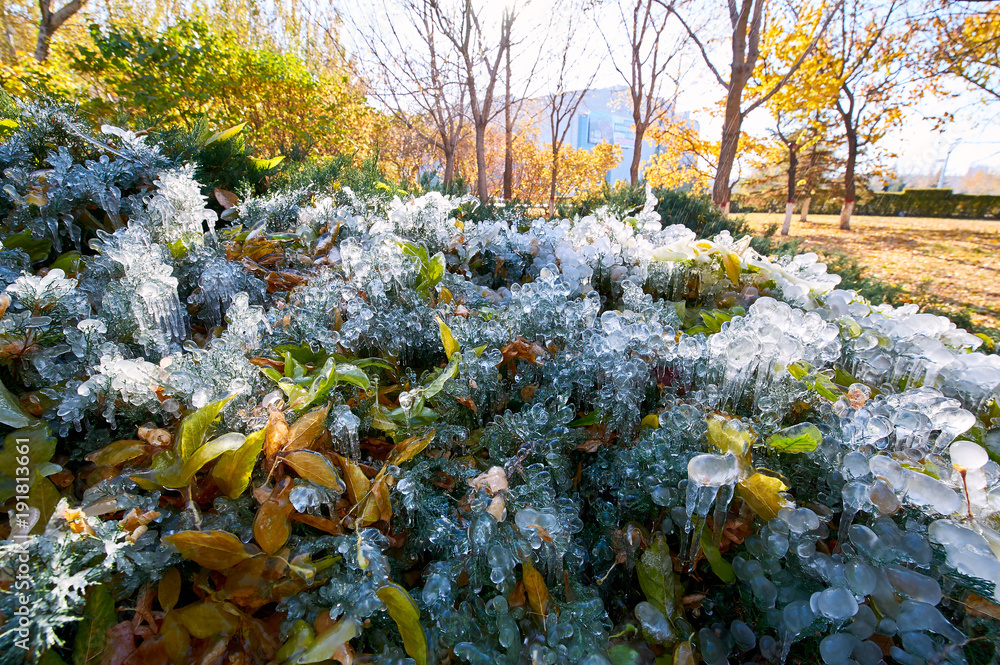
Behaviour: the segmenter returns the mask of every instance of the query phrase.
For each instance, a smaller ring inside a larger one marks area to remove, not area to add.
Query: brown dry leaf
[[[582,443],[577,446],[577,450],[589,453],[595,453],[600,447],[606,443],[604,440],[598,439],[589,439],[583,443]]]
[[[970,615],[981,617],[989,617],[994,619],[1000,621],[1000,606],[976,594],[970,594],[963,603]]]
[[[256,514],[253,527],[255,540],[265,553],[272,555],[281,549],[287,541],[291,534],[291,527],[288,515],[290,508],[283,506],[281,501],[270,499],[262,504]]]
[[[269,420],[266,428],[264,452],[267,459],[272,459],[287,444],[289,436],[289,427],[285,418],[281,411],[274,406],[270,406],[268,410],[269,412]]]
[[[289,451],[310,448],[325,428],[325,421],[330,408],[329,404],[315,408],[302,415],[290,428],[288,434],[288,440],[284,450]]]
[[[236,194],[230,191],[216,188],[214,190],[214,197],[223,208],[227,210],[236,206],[239,204],[239,200]]]
[[[474,412],[478,414],[478,410],[476,404],[471,398],[467,397],[455,397],[456,401],[465,406]]]
[[[504,468],[499,466],[493,466],[486,471],[468,481],[469,485],[476,490],[485,489],[489,494],[493,495],[499,492],[507,491],[509,487],[508,479]]]
[[[523,581],[519,580],[518,581],[508,598],[508,606],[512,608],[517,607],[524,607],[527,602]]]
[[[531,385],[527,385],[522,388],[520,392],[521,397],[524,402],[530,402],[533,398],[538,386],[533,384]]]
[[[123,621],[107,630],[106,636],[106,644],[104,653],[100,665],[122,665],[136,649],[134,629],[131,621]]]

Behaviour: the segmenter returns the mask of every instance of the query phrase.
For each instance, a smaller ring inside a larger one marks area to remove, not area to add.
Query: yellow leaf
[[[741,260],[737,255],[731,252],[723,252],[722,256],[722,260],[727,276],[732,283],[738,286],[741,272]]]
[[[454,338],[449,328],[442,318],[439,315],[437,318],[439,325],[440,332],[446,357],[450,360],[455,353],[459,352],[460,348],[458,343]]]
[[[220,603],[204,600],[178,610],[181,622],[191,635],[200,639],[206,639],[211,637],[232,635],[238,628],[240,621],[240,610],[234,605],[227,602]]]
[[[649,414],[642,419],[641,424],[642,427],[647,427],[655,429],[659,429],[659,418],[658,414]]]
[[[189,559],[210,570],[223,570],[252,557],[254,553],[233,534],[223,531],[180,531],[165,537],[162,540],[175,546],[184,558]]]
[[[529,605],[534,613],[540,616],[544,620],[547,615],[548,604],[549,600],[549,594],[543,578],[541,574],[532,564],[530,559],[525,559],[522,563],[522,580],[524,584],[525,592]]]
[[[780,509],[789,505],[789,501],[779,494],[789,488],[778,478],[758,472],[745,479],[737,484],[737,492],[746,504],[759,516],[764,520],[768,520],[776,518]]]
[[[309,450],[297,450],[288,452],[281,457],[282,462],[293,469],[301,477],[324,487],[341,490],[343,485],[331,462],[321,453]]]
[[[163,576],[159,582],[157,596],[160,606],[164,611],[169,612],[176,604],[179,598],[181,587],[181,577],[177,567],[171,567],[165,571]]]
[[[119,440],[87,455],[85,459],[92,462],[98,466],[117,466],[140,456],[146,452],[148,446],[146,442],[138,440]]]
[[[387,585],[381,588],[376,592],[378,597],[386,606],[390,616],[396,624],[402,637],[406,653],[415,660],[417,665],[428,665],[428,648],[425,634],[419,620],[420,616],[419,610],[412,598],[402,587],[390,581]]]
[[[426,448],[433,439],[436,431],[432,429],[422,435],[408,438],[396,445],[395,450],[397,456],[392,463],[398,466],[412,459]]]
[[[265,442],[265,428],[249,434],[240,449],[225,452],[217,460],[212,470],[212,476],[220,490],[227,496],[232,499],[238,498],[247,488],[258,457]]]
[[[335,623],[317,637],[309,647],[296,661],[299,665],[305,665],[330,660],[339,649],[357,635],[357,623],[352,617],[346,616]]]
[[[288,451],[307,448],[319,437],[325,427],[325,422],[329,409],[329,403],[325,406],[314,408],[298,419],[289,429],[287,443],[283,449]]]

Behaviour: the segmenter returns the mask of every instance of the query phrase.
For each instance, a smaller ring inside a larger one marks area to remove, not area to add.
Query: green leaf
[[[113,597],[107,586],[103,584],[98,584],[87,589],[87,597],[83,611],[83,617],[78,627],[73,649],[72,657],[73,665],[96,665],[100,663],[105,649],[107,630],[117,623],[117,615]]]
[[[238,449],[225,452],[220,455],[212,470],[212,476],[220,490],[230,498],[234,499],[240,496],[248,486],[259,455],[264,445],[266,429],[262,428],[246,437],[244,444]]]
[[[653,605],[669,619],[673,620],[677,615],[677,588],[672,561],[665,537],[662,533],[656,536],[653,541],[640,558],[636,567],[640,587],[645,595],[647,601]]]
[[[438,322],[444,350],[447,358],[450,360],[452,356],[460,351],[460,347],[452,334],[450,329],[448,326],[440,316],[436,317]]]
[[[175,464],[163,470],[156,472],[156,480],[165,487],[174,488],[179,488],[187,486],[196,473],[209,462],[226,452],[240,449],[247,439],[244,435],[233,432],[221,436],[201,446],[186,459],[179,458]]]
[[[39,421],[38,419],[28,414],[23,408],[18,398],[6,388],[7,387],[0,381],[0,422],[11,427],[18,428],[23,428],[31,426]]]
[[[343,364],[337,363],[334,375],[337,381],[357,386],[367,391],[371,389],[371,384],[367,375],[360,367],[350,364]]]
[[[284,156],[278,156],[268,159],[250,158],[250,162],[260,171],[266,171],[275,167],[284,160]]]
[[[719,550],[714,544],[712,538],[712,533],[707,529],[702,532],[700,542],[701,548],[713,571],[720,579],[728,584],[735,582],[736,578],[733,567],[730,562],[723,558]]]
[[[205,141],[204,146],[206,147],[218,142],[226,141],[234,136],[244,129],[247,123],[245,122],[225,130],[214,133]]]
[[[31,534],[39,535],[44,533],[46,527],[61,498],[58,489],[49,479],[37,473],[29,493],[29,505],[39,511],[39,520],[31,530]]]
[[[443,389],[446,382],[450,379],[457,375],[459,362],[461,358],[459,355],[454,355],[446,367],[429,383],[423,389],[423,395],[425,399],[429,399],[437,395]]]
[[[602,421],[603,415],[603,410],[599,409],[595,409],[585,416],[569,422],[567,426],[572,427],[584,427],[598,424]]]
[[[61,658],[54,648],[48,650],[37,660],[37,665],[67,665],[65,661]]]
[[[49,265],[49,269],[62,269],[67,276],[77,275],[81,269],[81,252],[74,250],[63,253]]]
[[[416,661],[417,665],[428,665],[428,647],[425,634],[419,620],[419,611],[410,595],[400,585],[390,582],[377,591],[377,595],[387,607],[390,616],[396,624],[402,636],[406,653]]]
[[[14,431],[5,437],[3,449],[0,453],[0,502],[6,501],[15,495],[17,469],[23,466],[27,466],[31,471],[35,471],[42,464],[51,460],[56,448],[56,441],[45,422],[36,422],[32,426]],[[17,457],[22,457],[25,446],[28,460],[28,465],[19,465]],[[33,485],[36,479],[36,473],[31,473],[29,485]]]
[[[8,235],[2,239],[2,244],[5,249],[19,249],[27,253],[32,262],[40,261],[44,259],[49,255],[53,241],[47,238],[37,239],[32,238],[30,231],[26,230],[22,232]]]
[[[816,449],[823,439],[821,431],[813,423],[800,423],[775,432],[767,438],[767,443],[770,447],[778,452],[787,453],[797,453],[810,452]]]
[[[202,445],[211,426],[223,408],[236,395],[232,395],[206,405],[184,419],[181,423],[175,450],[182,459],[187,459]]]

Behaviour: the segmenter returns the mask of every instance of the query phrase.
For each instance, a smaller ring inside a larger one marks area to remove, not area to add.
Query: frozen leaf
[[[19,399],[8,390],[4,384],[0,381],[0,422],[11,427],[18,428],[26,428],[38,422],[38,420],[27,413],[22,407]]]
[[[15,480],[18,468],[25,466],[36,469],[42,464],[51,460],[56,448],[56,441],[48,427],[44,422],[37,422],[30,427],[17,430],[7,435],[4,439],[4,446],[0,454],[0,501],[6,501],[15,495]],[[18,463],[18,458],[27,456],[27,464],[22,465]]]
[[[175,607],[179,597],[182,582],[179,570],[175,567],[171,567],[166,570],[159,582],[157,592],[157,596],[160,606],[164,611],[168,612]]]
[[[410,595],[400,586],[391,581],[377,591],[377,595],[386,605],[390,616],[396,624],[402,636],[406,653],[416,661],[417,665],[428,665],[428,647],[425,634],[419,620],[420,616],[419,610]]]
[[[736,581],[736,577],[732,564],[723,557],[719,550],[712,541],[712,534],[706,529],[702,534],[700,542],[701,549],[709,563],[712,570],[723,582],[730,584]]]
[[[281,460],[301,477],[322,486],[343,492],[344,484],[340,479],[330,461],[321,453],[309,450],[297,450],[282,454]]]
[[[345,616],[318,635],[309,647],[295,662],[299,665],[305,665],[330,660],[339,649],[357,635],[357,622],[352,616]]]
[[[676,606],[677,590],[673,564],[665,537],[661,534],[657,534],[652,543],[639,559],[636,567],[639,583],[647,601],[653,605],[669,619],[677,615]]]
[[[283,449],[289,451],[309,448],[324,430],[326,417],[329,411],[329,404],[311,410],[299,418],[289,429],[287,442]]]
[[[254,556],[254,552],[234,535],[225,531],[217,530],[215,531],[180,531],[165,537],[161,540],[175,546],[183,557],[189,559],[210,570],[224,570]]]
[[[780,509],[789,505],[789,501],[779,494],[789,489],[779,478],[757,472],[737,484],[737,491],[740,497],[756,514],[766,521],[776,518]]]
[[[459,345],[452,334],[451,330],[441,317],[438,315],[437,320],[439,324],[440,334],[446,357],[450,360],[452,356],[460,351]]]
[[[727,276],[730,282],[737,286],[739,285],[741,270],[741,260],[737,255],[731,252],[722,252],[722,262]]]
[[[61,497],[57,487],[47,478],[42,476],[36,472],[36,479],[29,492],[30,505],[39,511],[39,519],[30,533],[39,534],[43,533],[48,522],[60,501]]]
[[[232,499],[239,497],[247,488],[265,441],[265,428],[249,434],[242,446],[238,449],[225,452],[218,458],[212,470],[212,476],[220,490],[227,496]]]
[[[107,640],[106,632],[117,623],[117,615],[114,600],[108,588],[102,583],[89,588],[87,592],[87,599],[83,608],[82,619],[78,626],[72,654],[73,665],[96,665],[100,663],[104,652]]]
[[[768,437],[766,444],[778,452],[787,453],[800,453],[814,451],[823,440],[823,436],[818,427],[811,423],[801,423],[779,430]]]
[[[425,449],[434,438],[435,434],[435,430],[431,429],[422,435],[411,437],[397,444],[394,451],[396,456],[393,460],[393,464],[398,466],[412,459]]]
[[[234,397],[232,395],[206,405],[184,419],[181,424],[176,445],[177,452],[182,459],[187,459],[202,445],[211,426],[227,403]]]
[[[547,587],[541,574],[532,564],[530,559],[525,559],[522,563],[522,580],[524,584],[524,590],[527,601],[533,613],[540,616],[544,620],[547,614],[549,599],[549,593]]]
[[[282,663],[290,661],[295,655],[303,653],[307,647],[315,641],[315,633],[310,625],[306,622],[300,619],[295,621],[292,627],[291,634],[279,650],[275,656],[275,660]]]

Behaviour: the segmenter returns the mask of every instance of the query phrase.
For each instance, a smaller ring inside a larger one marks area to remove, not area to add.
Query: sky
[[[957,85],[952,89],[956,96],[947,100],[924,99],[906,111],[906,119],[902,128],[890,133],[880,146],[897,156],[886,159],[886,165],[899,174],[917,174],[938,173],[947,160],[946,175],[962,176],[974,167],[985,167],[1000,171],[1000,102],[987,104],[976,94]],[[571,62],[581,63],[576,77],[585,81],[596,66],[597,73],[592,88],[621,87],[625,83],[608,55],[608,41],[615,52],[627,57],[623,36],[617,39],[607,27],[621,24],[622,19],[616,3],[604,3],[595,20],[579,16],[579,28],[573,41]],[[680,56],[679,68],[685,72],[678,98],[678,111],[690,113],[699,123],[704,136],[714,138],[721,135],[721,118],[705,110],[723,99],[723,90],[694,53]],[[501,12],[504,7],[514,6],[519,8],[518,22],[521,26],[546,27],[538,31],[545,36],[522,40],[513,68],[528,70],[533,64],[542,39],[559,39],[559,30],[550,28],[557,0],[508,0],[486,5],[490,11]],[[750,115],[744,123],[744,130],[753,135],[766,136],[770,125],[769,113],[763,107]],[[926,118],[951,111],[955,119],[942,128],[935,128],[933,121]],[[668,41],[679,39],[681,27],[672,19],[669,25],[674,32]],[[723,12],[725,4],[719,0],[700,0],[705,8],[715,1]],[[721,53],[713,60],[719,65],[727,63],[726,53]],[[535,96],[545,93],[543,82],[535,86]],[[546,69],[543,65],[539,79],[546,79]],[[627,71],[627,60],[619,65]]]

